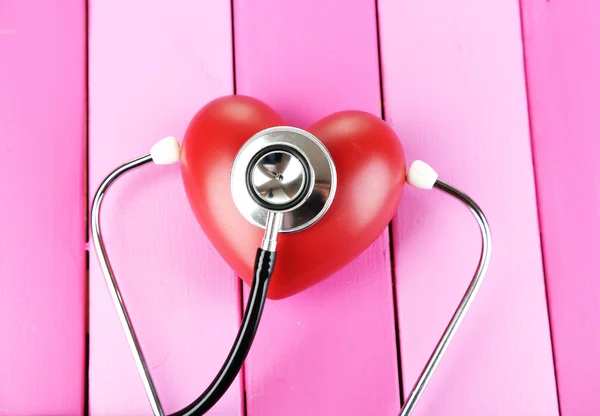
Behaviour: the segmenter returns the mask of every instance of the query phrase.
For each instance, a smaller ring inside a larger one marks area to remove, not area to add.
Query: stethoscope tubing
[[[198,399],[183,409],[173,414],[175,416],[201,415],[208,411],[226,391],[241,368],[256,334],[266,299],[267,290],[275,259],[275,251],[262,250],[264,247],[258,249],[255,265],[255,273],[247,307],[236,339],[224,364],[212,383]],[[120,322],[148,398],[155,416],[165,416],[153,381],[109,260],[105,247],[100,226],[100,210],[103,198],[110,186],[117,178],[134,169],[152,162],[152,156],[147,154],[120,166],[107,176],[98,188],[92,204],[91,217],[92,237],[101,268]],[[474,299],[484,279],[491,257],[491,233],[488,221],[480,207],[468,196],[460,190],[438,179],[434,183],[433,187],[455,198],[468,207],[478,224],[481,234],[481,252],[478,267],[459,305],[401,409],[400,416],[408,416],[412,413]]]

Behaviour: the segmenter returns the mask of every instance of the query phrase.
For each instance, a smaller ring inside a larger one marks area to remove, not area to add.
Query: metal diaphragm
[[[323,216],[331,204],[334,196],[337,183],[335,166],[329,153],[323,144],[313,135],[301,129],[284,126],[265,129],[251,137],[242,147],[236,156],[231,171],[231,189],[234,202],[241,214],[254,225],[265,228],[268,211],[283,213],[280,232],[293,232],[307,228]]]

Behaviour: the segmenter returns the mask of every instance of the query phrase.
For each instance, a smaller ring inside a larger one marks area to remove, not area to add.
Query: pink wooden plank
[[[0,304],[0,414],[50,414],[73,415],[82,413],[84,392],[85,324],[85,255],[84,183],[85,161],[84,145],[85,87],[85,19],[84,4],[80,1],[55,1],[32,3],[15,0],[0,2],[0,175],[0,193],[3,201],[0,218],[0,267],[1,272]]]
[[[522,52],[518,2],[465,0],[454,1],[430,0],[417,2],[380,0],[380,21],[385,107],[386,117],[404,141],[409,159],[422,158],[436,166],[442,178],[471,194],[483,207],[491,223],[494,245],[489,276],[414,415],[557,415],[558,411],[537,219]],[[475,222],[460,204],[437,191],[430,195],[410,189],[393,223],[403,383],[408,393],[461,298],[476,266],[480,240]]]
[[[567,2],[545,2],[523,1],[522,5],[528,88],[546,274],[551,315],[557,377],[562,416],[600,415],[600,398],[597,393],[600,382],[600,284],[597,257],[600,244],[600,168],[596,160],[600,150],[600,121],[596,113],[600,105],[600,3],[592,0],[580,0]]]
[[[399,396],[389,252],[387,230],[367,252],[337,275],[305,292],[284,300],[268,302],[257,338],[246,364],[246,395],[248,415],[395,415],[399,409]],[[332,112],[344,109],[358,109],[381,115],[379,85],[375,4],[370,0],[348,2],[342,0],[323,2],[318,0],[278,2],[263,0],[251,2],[234,1],[236,76],[238,93],[255,96],[271,105],[291,123],[303,127]]]
[[[113,264],[166,411],[171,412],[186,405],[205,388],[225,358],[238,327],[240,304],[238,281],[207,240],[194,219],[185,197],[178,166],[145,168],[116,183],[104,204],[103,227]],[[144,153],[160,137],[172,134],[181,136],[194,113],[208,101],[218,96],[233,93],[230,2],[166,1],[128,2],[103,0],[90,3],[90,80],[90,180],[92,193],[106,174],[120,163]],[[95,256],[92,252],[90,270],[90,407],[92,415],[150,414],[150,408],[120,328]],[[235,415],[241,412],[240,382],[236,382],[210,414]]]

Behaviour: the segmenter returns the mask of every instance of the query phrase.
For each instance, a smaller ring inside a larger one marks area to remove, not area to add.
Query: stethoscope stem
[[[439,180],[434,183],[434,187],[457,199],[467,206],[478,223],[481,232],[482,246],[479,263],[476,271],[458,307],[414,386],[400,412],[400,416],[410,416],[430,380],[448,346],[449,345],[482,283],[484,277],[490,261],[491,251],[491,231],[487,220],[483,212],[477,204],[468,196],[459,190]]]

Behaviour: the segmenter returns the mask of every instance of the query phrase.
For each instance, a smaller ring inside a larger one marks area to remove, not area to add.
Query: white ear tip
[[[170,164],[180,161],[180,155],[181,151],[180,146],[176,138],[172,136],[169,136],[162,139],[153,145],[150,151],[151,156],[155,164],[163,165]]]
[[[433,168],[426,163],[419,160],[415,160],[412,164],[409,169],[407,176],[407,181],[411,186],[422,189],[432,189],[434,185],[438,178],[438,175]]]

